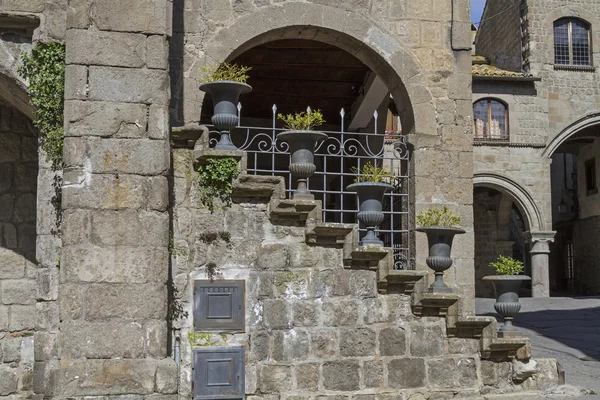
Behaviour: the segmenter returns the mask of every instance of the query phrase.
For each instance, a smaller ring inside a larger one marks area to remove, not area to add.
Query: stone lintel
[[[456,317],[458,312],[457,307],[460,296],[455,294],[416,293],[413,294],[412,303],[413,313],[418,316]]]
[[[317,222],[315,225],[307,226],[306,233],[306,243],[310,244],[325,245],[329,244],[340,245],[344,244],[347,236],[352,233],[353,229],[357,226],[354,224],[330,223],[322,222]]]
[[[380,273],[378,284],[379,292],[382,294],[398,293],[407,294],[412,294],[415,290],[415,286],[419,284],[423,286],[421,291],[423,291],[427,283],[428,274],[426,271],[410,270],[390,270],[385,273]]]

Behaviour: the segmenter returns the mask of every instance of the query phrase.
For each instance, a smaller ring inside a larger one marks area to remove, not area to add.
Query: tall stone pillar
[[[549,243],[553,242],[556,232],[552,231],[546,232],[534,232],[530,231],[525,234],[526,240],[531,244],[531,248],[530,252],[531,258],[532,297],[550,297],[549,261],[549,253],[550,255]]]
[[[46,372],[47,383],[46,396],[59,398],[91,396],[119,397],[133,394],[148,398],[155,394],[170,395],[177,392],[176,365],[167,355],[167,294],[169,226],[167,173],[170,167],[168,118],[169,104],[168,42],[172,3],[168,0],[70,0],[66,39],[65,123],[63,207],[63,242],[60,273],[60,300],[59,355],[53,374]]]

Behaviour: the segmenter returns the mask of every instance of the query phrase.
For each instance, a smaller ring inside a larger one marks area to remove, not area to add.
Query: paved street
[[[600,399],[600,297],[586,297],[584,298],[559,298],[539,299],[525,298],[521,299],[522,306],[520,314],[515,318],[515,324],[522,333],[531,339],[534,358],[554,358],[558,359],[566,373],[566,383],[572,385],[593,390],[597,395],[579,397],[583,399]],[[496,315],[493,306],[495,299],[476,299],[476,311],[478,315]]]

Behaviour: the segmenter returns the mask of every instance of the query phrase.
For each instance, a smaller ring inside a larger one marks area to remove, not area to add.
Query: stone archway
[[[285,8],[277,5],[264,7],[240,17],[231,25],[219,31],[206,47],[205,54],[207,64],[217,64],[224,60],[231,60],[250,48],[266,42],[282,39],[306,39],[318,41],[333,45],[350,53],[359,59],[381,78],[388,88],[395,100],[406,133],[431,133],[436,131],[435,108],[420,65],[413,54],[408,50],[392,35],[365,16],[354,14],[341,9],[310,3],[289,3]]]
[[[596,126],[600,124],[600,112],[595,112],[587,115],[570,124],[562,130],[550,140],[542,152],[543,157],[551,158],[556,153],[560,146],[579,133],[589,128]]]

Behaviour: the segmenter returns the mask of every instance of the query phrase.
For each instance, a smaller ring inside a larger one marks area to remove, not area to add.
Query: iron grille
[[[357,178],[353,168],[360,168],[368,162],[392,172],[394,189],[384,196],[384,209],[385,219],[379,228],[378,233],[385,246],[393,248],[395,269],[414,269],[414,264],[410,256],[409,170],[409,154],[406,137],[401,135],[388,135],[375,129],[371,132],[346,132],[344,128],[345,111],[341,109],[340,114],[340,131],[322,131],[330,137],[318,145],[315,151],[315,164],[318,170],[309,182],[309,188],[317,200],[322,201],[322,214],[324,222],[355,223],[358,210],[356,194],[345,189]],[[254,127],[241,125],[232,132],[231,139],[236,146],[248,154],[248,174],[279,176],[284,177],[288,199],[296,185],[288,169],[291,159],[287,144],[276,139],[276,135],[285,130],[277,127],[277,108],[275,104],[272,108],[271,122],[269,127]],[[218,142],[218,132],[211,132],[210,145],[212,147]],[[375,112],[373,116],[376,128],[379,113]],[[241,121],[242,106],[238,103],[238,112]],[[359,226],[360,236],[364,235],[366,230]]]

